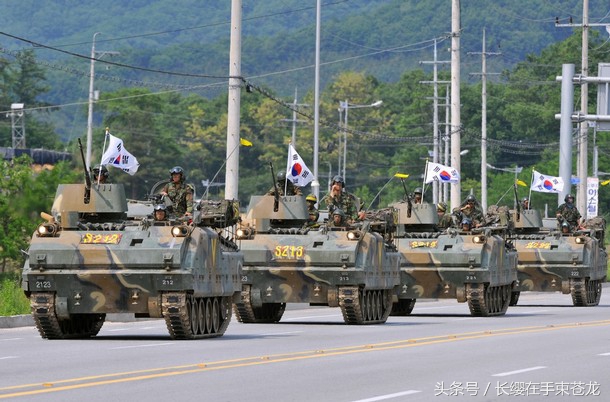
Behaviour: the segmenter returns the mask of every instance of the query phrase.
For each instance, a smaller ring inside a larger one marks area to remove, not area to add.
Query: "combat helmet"
[[[575,198],[574,197],[572,194],[569,194],[565,196],[564,201],[567,203],[571,202],[573,203]],[[568,201],[570,199],[573,201]]]
[[[422,194],[423,192],[421,187],[417,187],[416,189],[415,187],[414,193],[417,194]]]
[[[184,182],[186,178],[185,176],[184,169],[180,166],[174,166],[170,171],[170,179],[171,179],[173,174],[180,174],[181,176],[181,177],[180,181]]]
[[[469,194],[466,199],[467,204],[469,202],[476,202],[476,198],[473,194]]]
[[[439,202],[437,205],[437,211],[444,212],[446,212],[447,208],[447,204],[443,202]]]
[[[334,215],[338,215],[341,216],[342,219],[345,218],[345,212],[340,208],[335,208],[332,213],[333,217]]]
[[[307,194],[306,201],[315,202],[313,203],[317,202],[317,197],[313,194],[309,194],[308,196]]]
[[[109,172],[106,166],[104,165],[96,165],[92,170],[95,177],[100,177],[108,178],[109,176]]]
[[[277,181],[282,183],[286,181],[286,172],[284,171],[280,171],[276,176]]]
[[[340,183],[343,189],[345,186],[345,182],[342,176],[338,175],[335,175],[332,180],[331,183],[331,185],[335,183]]]

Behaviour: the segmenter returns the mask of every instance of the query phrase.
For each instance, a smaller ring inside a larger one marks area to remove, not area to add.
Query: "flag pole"
[[[529,205],[529,210],[532,206],[532,184],[534,184],[534,169],[532,166],[532,175],[530,179],[530,192],[527,198]]]
[[[98,186],[100,184],[101,172],[101,168],[103,165],[103,155],[105,154],[106,150],[106,145],[109,134],[109,129],[110,128],[106,127],[104,139],[104,142],[101,156],[100,157],[100,173],[97,178],[97,182]]]
[[[425,168],[423,181],[422,186],[422,194],[421,203],[425,202],[424,201],[425,186],[427,177],[428,166],[429,162],[427,158],[426,159],[426,164]]]
[[[287,163],[285,171],[285,175],[287,176],[290,168],[291,151],[292,143],[289,143],[289,146],[287,159]],[[287,184],[288,180],[286,179],[284,182],[284,195],[287,195]]]

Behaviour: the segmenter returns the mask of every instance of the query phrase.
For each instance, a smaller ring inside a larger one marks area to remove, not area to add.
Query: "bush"
[[[0,304],[0,316],[5,316],[25,314],[30,314],[30,305],[29,301],[25,296],[23,291],[20,286],[20,275],[15,271],[14,273],[8,273],[0,274],[0,300],[2,301]]]

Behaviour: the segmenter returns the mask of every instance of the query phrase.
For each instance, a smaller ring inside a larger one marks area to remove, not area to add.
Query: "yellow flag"
[[[609,184],[610,184],[610,179],[608,180],[603,181],[599,184],[602,186],[605,186]]]
[[[241,138],[240,139],[240,144],[247,147],[251,147],[253,144],[249,141],[245,139]]]
[[[521,180],[516,180],[516,184],[520,186],[527,187],[527,184]]]
[[[403,179],[405,179],[409,177],[409,174],[395,173],[394,176],[395,177]]]

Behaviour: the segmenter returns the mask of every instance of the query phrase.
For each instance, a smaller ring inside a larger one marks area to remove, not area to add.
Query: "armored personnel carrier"
[[[47,222],[40,225],[32,237],[23,271],[23,288],[31,303],[31,311],[41,336],[50,339],[94,337],[101,328],[108,313],[129,313],[137,317],[164,318],[171,337],[177,339],[190,339],[223,336],[231,317],[231,303],[241,290],[240,273],[243,257],[226,232],[236,223],[235,206],[232,201],[200,202],[190,221],[165,220],[157,222],[150,217],[127,217],[127,202],[123,185],[117,184],[91,185],[90,179],[86,184],[63,184],[58,187],[51,214],[42,213]]]
[[[427,203],[417,204],[412,203],[408,200],[391,205],[398,211],[398,222],[395,237],[401,257],[401,282],[392,311],[392,315],[407,315],[411,313],[417,299],[426,298],[455,298],[459,302],[467,302],[472,316],[493,316],[505,314],[511,297],[511,291],[516,281],[517,254],[505,240],[506,227],[487,227],[475,229],[465,232],[453,227],[441,232],[437,229],[438,217],[435,206]]]
[[[554,228],[544,227],[539,210],[528,209],[513,211],[514,233],[512,240],[518,251],[518,282],[512,293],[511,305],[516,305],[521,291],[560,292],[571,295],[574,306],[595,306],[599,304],[602,290],[602,283],[606,280],[607,268],[607,255],[604,244],[605,221],[601,218],[593,218],[584,222],[583,228],[572,232],[562,233],[560,227]]]
[[[307,225],[308,213],[304,195],[282,196],[265,195],[252,197],[248,208],[247,215],[237,233],[244,259],[241,300],[233,305],[237,319],[244,323],[270,323],[280,321],[287,303],[306,303],[317,306],[340,307],[346,324],[373,324],[386,322],[392,306],[392,296],[399,281],[398,265],[399,255],[384,234],[385,223],[365,221],[357,227],[331,227],[324,222]]]

